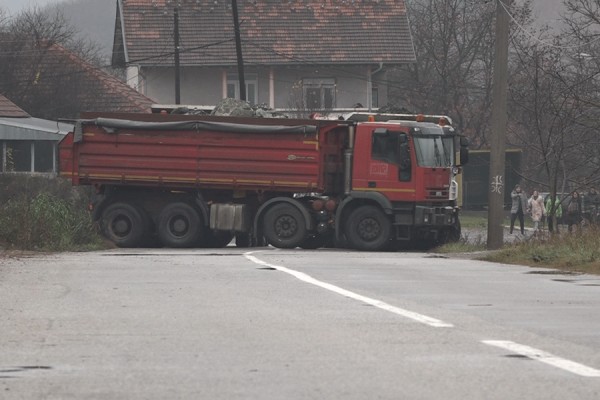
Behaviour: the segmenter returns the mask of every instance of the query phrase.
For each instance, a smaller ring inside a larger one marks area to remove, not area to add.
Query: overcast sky
[[[28,8],[30,6],[38,5],[38,6],[42,7],[46,5],[56,3],[58,3],[62,0],[0,0],[0,7],[12,14],[18,13],[18,12]]]
[[[558,16],[558,12],[562,7],[562,0],[533,0],[534,9],[541,22],[546,22],[551,24]],[[55,4],[60,2],[63,0],[0,0],[0,7],[12,14],[18,13],[18,12],[28,8],[29,6],[36,5],[42,7],[51,4]],[[115,1],[113,0],[106,0],[110,7],[114,7]],[[517,0],[518,4],[523,0]]]

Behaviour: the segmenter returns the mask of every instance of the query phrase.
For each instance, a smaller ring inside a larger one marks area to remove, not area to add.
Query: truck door
[[[376,128],[371,130],[370,135],[364,135],[358,138],[362,142],[356,149],[365,149],[366,151],[355,157],[354,176],[354,190],[361,191],[376,191],[382,193],[391,201],[413,201],[415,196],[413,162],[411,155],[409,138],[406,132],[384,128]]]

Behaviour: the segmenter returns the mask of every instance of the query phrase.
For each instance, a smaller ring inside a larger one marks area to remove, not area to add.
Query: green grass
[[[0,247],[9,250],[60,251],[82,251],[102,249],[107,247],[107,243],[101,236],[92,222],[89,213],[86,208],[87,202],[87,193],[83,193],[76,189],[71,188],[69,183],[58,179],[54,179],[25,176],[2,177],[0,182],[5,188],[5,197],[0,203]]]
[[[539,238],[534,238],[511,245],[507,245],[502,249],[488,254],[480,259],[503,263],[553,268],[568,271],[575,271],[594,274],[600,274],[600,232],[597,228],[588,230],[582,233],[567,233]]]

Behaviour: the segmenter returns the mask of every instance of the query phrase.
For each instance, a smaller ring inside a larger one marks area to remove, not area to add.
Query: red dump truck
[[[86,113],[76,123],[75,128],[59,144],[60,175],[70,179],[73,185],[93,185],[96,193],[90,207],[104,234],[119,247],[139,247],[157,241],[165,247],[218,247],[227,245],[234,236],[239,247],[269,244],[281,248],[336,246],[372,251],[409,246],[427,247],[460,238],[460,227],[455,176],[468,158],[467,139],[454,132],[448,117],[428,117],[420,115],[374,115],[356,114],[345,120],[241,118],[186,115]]]

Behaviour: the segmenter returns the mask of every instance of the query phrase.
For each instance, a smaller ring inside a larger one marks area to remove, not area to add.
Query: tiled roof
[[[282,65],[315,64],[371,64],[375,63],[400,64],[416,61],[411,38],[404,0],[240,0],[238,6],[244,61],[249,64]],[[127,62],[143,65],[173,65],[174,29],[173,0],[120,0],[116,23],[113,63],[117,65]],[[233,20],[230,0],[177,0],[181,3],[180,12],[180,25],[181,65],[236,65]],[[124,26],[125,50],[121,33],[121,16]]]
[[[89,63],[70,51],[59,45],[55,44],[50,47],[45,63],[49,65],[54,61],[60,65],[68,64],[71,75],[79,77],[80,81],[74,83],[77,90],[73,92],[79,105],[80,112],[90,111],[109,112],[151,112],[151,105],[156,102],[140,93],[123,82],[116,77]],[[43,85],[44,80],[42,76],[38,84]]]
[[[17,106],[11,101],[4,96],[0,95],[0,117],[21,118],[26,118],[31,116],[23,110]]]

